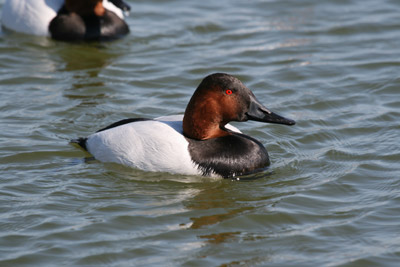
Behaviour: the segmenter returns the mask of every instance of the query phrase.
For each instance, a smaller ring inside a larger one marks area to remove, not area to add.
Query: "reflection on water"
[[[221,209],[224,211],[222,213],[209,215],[199,217],[189,218],[192,220],[192,224],[189,228],[196,229],[201,228],[213,224],[217,224],[248,211],[252,210],[255,207],[237,207],[237,203],[232,203],[232,200],[226,199],[220,197],[221,192],[213,190],[215,192],[205,192],[203,191],[195,197],[193,199],[191,203],[193,205],[186,205],[187,208],[194,209],[206,210],[215,209]],[[218,196],[217,198],[214,196]]]
[[[73,45],[65,47],[62,49],[58,49],[57,52],[58,56],[66,63],[64,67],[59,71],[72,71],[83,70],[87,72],[89,77],[98,77],[98,72],[108,65],[113,63],[120,55],[112,51],[109,51],[105,45],[91,44],[84,44],[82,45]],[[97,73],[93,72],[97,70]]]
[[[232,242],[237,236],[241,234],[240,232],[224,232],[226,233],[213,234],[198,236],[201,238],[207,239],[207,243],[208,242],[211,244],[220,244],[226,242]]]

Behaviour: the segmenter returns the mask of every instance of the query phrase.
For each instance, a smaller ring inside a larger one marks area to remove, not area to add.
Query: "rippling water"
[[[23,265],[93,265],[128,266],[140,265],[189,266],[396,266],[400,260],[400,142],[399,119],[400,111],[400,2],[396,0],[373,1],[341,0],[331,1],[285,0],[155,1],[129,1],[133,12],[127,20],[132,32],[126,38],[112,43],[68,44],[37,37],[1,31],[0,38],[0,266]],[[68,143],[71,138],[87,135],[119,119],[130,117],[151,117],[182,113],[192,93],[202,78],[212,72],[228,72],[240,78],[268,108],[297,121],[296,126],[269,125],[255,122],[235,123],[242,131],[259,139],[269,151],[273,165],[267,172],[250,176],[251,180],[242,182],[137,171],[116,165],[83,160],[89,155]]]

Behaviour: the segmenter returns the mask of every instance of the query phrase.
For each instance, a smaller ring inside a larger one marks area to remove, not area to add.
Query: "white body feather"
[[[98,160],[104,162],[113,162],[147,171],[153,171],[175,173],[191,175],[201,175],[198,167],[192,160],[189,153],[188,148],[189,143],[182,134],[182,115],[160,117],[154,120],[133,122],[96,133],[89,136],[86,143],[88,151]],[[241,132],[231,125],[227,125],[228,129],[238,132]]]

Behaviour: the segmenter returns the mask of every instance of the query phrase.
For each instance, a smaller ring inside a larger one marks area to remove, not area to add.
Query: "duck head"
[[[105,9],[103,5],[103,0],[65,0],[65,5],[66,9],[70,12],[73,12],[81,16],[88,16],[92,15],[99,16],[103,16],[105,13]]]
[[[253,93],[238,79],[228,74],[220,73],[216,73],[210,75],[203,79],[190,100],[186,109],[183,121],[183,131],[184,135],[192,139],[203,140],[224,136],[232,134],[223,127],[231,121],[237,121],[241,122],[251,120],[255,121],[290,125],[294,125],[295,121],[283,117],[270,111],[258,101]]]

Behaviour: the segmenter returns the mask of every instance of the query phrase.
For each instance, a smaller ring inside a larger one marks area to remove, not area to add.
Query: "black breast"
[[[98,17],[94,15],[82,17],[74,13],[68,12],[63,5],[55,18],[50,22],[49,29],[52,38],[57,40],[68,41],[99,41],[110,40],[118,38],[129,33],[129,28],[127,24],[113,12],[106,10],[105,15],[101,17]]]
[[[267,151],[261,143],[251,137],[241,134],[234,133],[227,136],[205,140],[196,140],[187,138],[189,145],[189,152],[194,162],[199,165],[200,169],[205,176],[215,173],[225,178],[248,174],[265,167],[269,165],[270,163]]]

